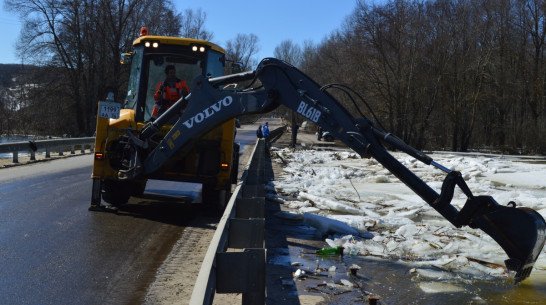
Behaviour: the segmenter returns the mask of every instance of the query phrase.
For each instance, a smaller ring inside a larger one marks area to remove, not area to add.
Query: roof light
[[[192,46],[192,51],[196,52],[198,49],[198,47],[196,46]]]
[[[145,47],[150,47],[151,43],[148,41],[147,41],[144,43]]]
[[[152,46],[154,47],[152,48],[158,48],[159,44],[158,42],[153,42]]]
[[[205,47],[203,46],[202,45],[199,49],[200,52],[205,52]]]

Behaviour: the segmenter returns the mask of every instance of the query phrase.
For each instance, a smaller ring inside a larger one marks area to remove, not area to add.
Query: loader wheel
[[[147,180],[143,180],[145,181],[136,181],[131,183],[131,192],[130,190],[131,196],[139,197],[142,196],[145,190],[146,186]]]
[[[127,182],[118,181],[112,180],[105,180],[103,183],[103,188],[102,199],[106,202],[112,205],[121,205],[127,203],[131,195],[132,189],[131,184]]]
[[[215,185],[203,184],[202,191],[202,202],[205,207],[207,211],[214,215],[222,215],[231,196],[231,192],[225,189],[219,190],[215,189]]]
[[[92,190],[91,206],[99,206],[101,205],[102,185],[102,181],[99,179],[93,179]]]

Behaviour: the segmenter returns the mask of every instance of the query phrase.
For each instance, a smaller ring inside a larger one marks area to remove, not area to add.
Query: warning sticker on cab
[[[112,102],[106,102],[103,101],[99,102],[99,117],[104,118],[118,119],[120,116],[121,105],[120,103]]]

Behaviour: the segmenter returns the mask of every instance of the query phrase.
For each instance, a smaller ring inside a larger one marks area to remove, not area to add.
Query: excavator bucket
[[[509,257],[505,262],[507,269],[516,272],[515,279],[516,284],[529,276],[536,261],[544,246],[546,239],[546,223],[543,217],[534,210],[527,208],[511,206],[499,206],[491,197],[485,196],[480,198],[488,202],[487,208],[481,213],[477,213],[473,216],[469,225],[474,228],[479,228],[489,235],[502,247]]]
[[[435,207],[443,216],[459,228],[467,225],[473,228],[479,228],[493,238],[503,249],[510,258],[504,261],[508,270],[516,272],[514,279],[516,284],[528,277],[544,246],[546,239],[546,222],[540,214],[530,208],[518,207],[512,201],[506,206],[501,206],[490,196],[474,196],[463,179],[461,173],[456,171],[450,171],[443,182],[441,195],[431,206]],[[460,211],[453,212],[454,207],[449,203],[453,197],[455,185],[459,186],[468,199]]]

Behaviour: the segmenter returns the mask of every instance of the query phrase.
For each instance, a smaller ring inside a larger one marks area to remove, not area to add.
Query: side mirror
[[[241,62],[232,62],[232,68],[231,66],[232,74],[240,73],[243,72],[243,63]]]
[[[120,63],[123,65],[129,64],[131,63],[131,59],[132,53],[126,52],[121,54]]]

